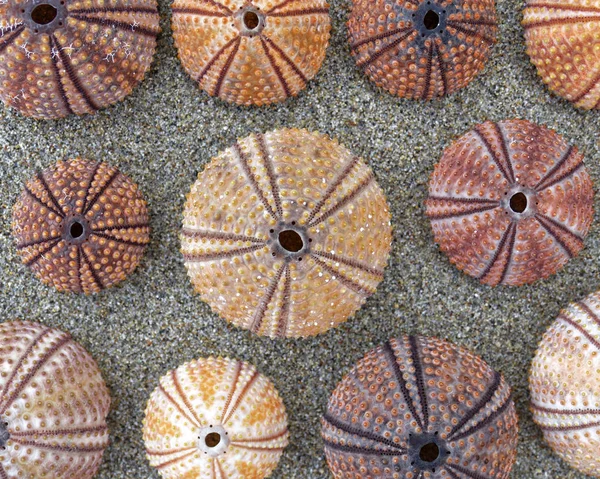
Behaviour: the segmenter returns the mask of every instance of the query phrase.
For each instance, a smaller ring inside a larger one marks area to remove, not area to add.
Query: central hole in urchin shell
[[[305,246],[301,237],[296,231],[290,230],[284,230],[279,233],[278,239],[281,246],[286,250],[292,252],[298,252]]]
[[[433,443],[428,443],[421,447],[419,454],[419,458],[425,462],[433,462],[437,460],[440,454],[440,451],[438,445],[432,442]]]
[[[56,17],[58,13],[57,9],[53,6],[49,4],[40,4],[35,7],[31,12],[31,19],[36,23],[40,25],[45,25],[51,23]]]
[[[509,204],[512,211],[518,213],[523,213],[527,208],[528,203],[526,195],[522,192],[518,192],[513,195],[510,199]]]
[[[207,446],[211,448],[216,447],[221,441],[221,435],[216,432],[212,432],[207,435],[206,436],[204,440],[206,445]]]
[[[256,12],[251,11],[247,11],[243,16],[243,22],[245,27],[250,30],[253,30],[257,28],[260,22],[259,17]]]
[[[423,19],[424,26],[429,30],[434,30],[438,26],[440,22],[440,19],[439,14],[432,10],[428,10]]]
[[[76,221],[72,223],[72,224],[69,231],[72,238],[77,239],[81,237],[84,233],[84,228],[83,224],[77,221]]]

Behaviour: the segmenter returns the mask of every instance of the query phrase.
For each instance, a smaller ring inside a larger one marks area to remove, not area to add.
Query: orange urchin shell
[[[79,159],[60,161],[50,169],[39,173],[27,183],[20,197],[13,207],[13,233],[16,239],[18,253],[26,265],[30,267],[43,282],[52,285],[61,291],[92,293],[111,286],[121,281],[137,267],[149,242],[149,231],[147,207],[136,184],[116,168],[106,164]]]
[[[564,310],[546,332],[538,348],[532,364],[529,381],[533,419],[541,427],[545,439],[555,452],[572,466],[582,472],[600,478],[600,459],[598,452],[600,445],[600,364],[600,292],[596,292],[582,301],[572,304]]]
[[[208,357],[186,363],[162,377],[159,384],[150,397],[145,412],[143,435],[148,459],[164,479],[261,479],[267,477],[275,468],[288,442],[289,437],[285,407],[272,382],[249,363],[230,359]]]
[[[578,107],[586,109],[600,109],[600,0],[553,0],[549,1],[527,0],[522,23],[524,28],[528,54],[543,80],[554,93],[572,102]]]
[[[402,336],[372,350],[341,380],[331,397],[321,426],[327,461],[335,479],[356,478],[386,479],[390,478],[435,479],[507,479],[515,460],[518,430],[517,417],[510,390],[503,377],[480,358],[467,350],[443,340],[417,336]]]
[[[489,56],[490,48],[496,41],[497,23],[494,0],[400,0],[353,0],[353,7],[348,24],[348,36],[353,55],[357,63],[374,83],[394,95],[414,99],[430,99],[450,94],[467,85],[483,68]]]
[[[0,3],[0,96],[6,105],[14,107],[24,115],[42,119],[58,118],[73,114],[91,113],[122,100],[142,80],[151,63],[159,30],[159,17],[155,0],[114,0],[108,4],[99,0],[84,1],[68,0],[11,0]]]
[[[86,350],[72,339],[67,333],[35,323],[15,321],[0,323],[0,478],[43,479],[91,479],[101,463],[103,453],[109,441],[106,417],[109,411],[110,396],[96,363]]]
[[[188,74],[211,96],[217,96],[226,101],[242,105],[262,105],[283,101],[288,97],[297,95],[317,73],[324,59],[330,33],[329,6],[325,0],[285,0],[281,1],[261,0],[250,1],[226,0],[219,2],[212,0],[174,0],[172,7],[172,26],[180,60]]]
[[[325,135],[294,129],[282,129],[245,138],[220,154],[200,173],[187,198],[181,237],[182,249],[188,273],[196,289],[213,310],[232,323],[270,337],[295,337],[319,334],[344,321],[355,312],[374,291],[381,280],[391,246],[391,231],[388,205],[371,169],[359,158]]]
[[[546,127],[522,120],[509,120],[496,123],[488,122],[478,125],[445,150],[431,177],[425,211],[431,220],[436,242],[459,269],[487,284],[523,285],[553,274],[582,249],[593,218],[593,191],[591,179],[583,163],[583,157],[574,146],[570,146],[560,135]]]

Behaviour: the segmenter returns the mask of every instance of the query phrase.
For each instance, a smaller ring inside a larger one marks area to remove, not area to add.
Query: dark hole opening
[[[297,252],[301,250],[304,245],[302,239],[298,233],[292,230],[285,230],[280,232],[278,237],[280,245],[286,250],[292,252]]]
[[[220,442],[221,441],[221,437],[219,433],[213,432],[208,434],[205,438],[205,444],[209,447],[213,447],[217,446]]]
[[[251,30],[256,28],[259,24],[259,18],[257,14],[255,12],[249,11],[244,14],[243,19],[243,20],[245,27]]]
[[[71,226],[70,229],[70,233],[72,237],[72,238],[76,239],[82,236],[84,232],[84,228],[82,224],[78,222],[74,222]]]
[[[40,4],[33,9],[31,15],[32,20],[39,25],[43,25],[47,24],[51,22],[56,18],[57,14],[57,9],[53,6],[49,4]]]
[[[510,199],[510,207],[514,212],[518,213],[522,213],[526,210],[527,206],[527,198],[525,194],[520,192],[513,195]]]
[[[440,19],[438,14],[434,11],[433,10],[429,10],[425,15],[423,21],[423,22],[425,26],[428,30],[432,30],[436,28],[439,24]]]
[[[434,443],[428,443],[423,446],[420,451],[419,454],[420,459],[426,462],[434,462],[439,456],[440,452],[438,446]]]

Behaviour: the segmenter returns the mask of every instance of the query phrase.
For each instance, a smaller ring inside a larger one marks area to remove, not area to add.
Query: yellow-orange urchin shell
[[[226,0],[219,2],[212,0],[174,0],[172,7],[172,26],[180,60],[188,74],[209,94],[240,105],[261,105],[282,101],[291,96],[295,96],[318,71],[324,59],[330,32],[329,6],[325,0]]]
[[[591,179],[583,163],[583,157],[576,147],[568,144],[565,139],[549,128],[521,120],[508,120],[496,123],[488,122],[478,125],[445,150],[430,179],[429,196],[426,202],[426,213],[431,220],[436,242],[459,269],[487,284],[523,285],[554,274],[582,249],[593,218],[593,191]]]
[[[585,109],[600,109],[600,0],[527,0],[522,23],[525,30],[527,52],[541,77],[551,91]]]
[[[344,321],[360,307],[381,281],[391,246],[391,230],[388,206],[370,168],[340,144],[324,135],[296,129],[281,129],[269,133],[249,136],[220,154],[200,173],[187,198],[181,240],[186,267],[196,289],[213,310],[232,323],[270,337],[294,337],[318,334]]]
[[[26,479],[88,479],[94,476],[101,462],[103,453],[109,441],[106,419],[109,410],[110,396],[97,365],[87,351],[73,340],[70,334],[35,323],[14,321],[0,324],[0,477]]]
[[[25,115],[43,119],[63,117],[73,113],[78,114],[91,113],[122,100],[143,78],[150,66],[156,45],[156,37],[160,30],[156,0],[55,0],[9,0],[0,3],[0,97],[6,104],[15,108]]]
[[[348,25],[349,42],[357,64],[375,84],[400,97],[426,100],[450,94],[467,85],[483,68],[489,56],[490,48],[496,41],[497,23],[494,0],[353,0],[353,6]]]
[[[149,242],[149,229],[146,204],[136,184],[116,168],[103,163],[79,159],[58,162],[58,163],[29,181],[13,208],[13,233],[17,242],[17,250],[23,261],[44,283],[52,285],[61,291],[92,293],[111,286],[121,281],[137,267]]]
[[[545,439],[557,454],[575,468],[589,475],[600,477],[600,382],[600,292],[596,292],[580,302],[572,304],[566,309],[562,311],[557,319],[546,332],[539,346],[532,364],[529,381],[533,419],[541,427]]]
[[[259,373],[253,365],[236,360],[209,357],[189,362],[163,376],[149,399],[144,420],[143,435],[148,459],[164,479],[261,479],[267,477],[276,467],[284,449],[288,443],[287,417],[284,405],[271,381]]]
[[[509,388],[503,377],[480,358],[469,351],[443,340],[417,336],[404,336],[387,342],[371,351],[343,378],[330,398],[326,413],[322,420],[322,433],[327,461],[335,479],[507,479],[515,460],[518,430],[516,411]]]

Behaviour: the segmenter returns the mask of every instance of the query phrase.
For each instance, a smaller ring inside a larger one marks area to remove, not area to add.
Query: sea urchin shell
[[[482,359],[465,349],[435,338],[406,336],[390,341],[368,353],[341,381],[331,396],[322,424],[322,432],[328,464],[335,478],[452,479],[472,478],[507,479],[515,459],[518,429],[516,412],[509,389],[501,374],[491,369]]]
[[[33,0],[15,1],[11,0],[0,3],[0,96],[7,105],[14,107],[27,116],[46,119],[62,117],[72,113],[79,114],[90,113],[122,100],[143,78],[150,65],[156,44],[156,36],[160,32],[156,0],[115,0],[110,2],[69,0]]]
[[[43,282],[54,286],[60,291],[82,292],[87,293],[96,292],[122,281],[138,264],[149,241],[149,230],[146,203],[141,196],[137,186],[117,169],[106,164],[79,159],[60,161],[53,167],[39,174],[28,182],[13,209],[13,233],[16,239],[18,253],[26,265],[30,267]]]
[[[358,66],[362,68],[372,81],[392,94],[413,99],[430,99],[450,94],[465,86],[482,70],[489,55],[490,47],[496,42],[497,24],[494,0],[353,0],[353,7],[348,24],[349,42]]]
[[[600,108],[600,0],[553,0],[549,1],[527,0],[524,12],[523,24],[528,53],[539,74],[551,91],[585,109]]]
[[[0,478],[49,479],[88,479],[94,476],[100,464],[104,450],[108,444],[108,432],[106,421],[110,403],[110,396],[95,361],[80,345],[74,342],[69,334],[34,323],[17,321],[0,323]]]
[[[430,181],[426,210],[431,221],[436,241],[457,267],[486,284],[522,285],[553,274],[581,250],[593,218],[593,192],[591,180],[583,164],[583,157],[574,146],[570,146],[553,130],[523,120],[510,120],[497,123],[487,122],[477,126],[446,149],[441,160],[436,166]]]
[[[532,364],[530,379],[531,407],[534,420],[542,429],[546,440],[558,455],[573,467],[589,475],[600,477],[600,459],[598,452],[600,445],[600,364],[600,291],[578,303],[572,304],[562,312],[545,334],[539,346]]]
[[[385,198],[375,179],[372,171],[364,162],[327,136],[302,130],[282,129],[262,135],[251,135],[220,154],[200,173],[187,198],[181,240],[186,267],[196,289],[215,311],[234,324],[271,337],[294,337],[318,334],[344,321],[358,309],[381,281],[391,246],[390,216]]]
[[[270,380],[258,372],[254,366],[244,362],[223,358],[210,357],[189,362],[163,376],[148,402],[144,421],[143,436],[149,461],[165,479],[261,479],[268,476],[276,466],[288,441],[287,418],[284,405]]]
[[[271,0],[244,1],[240,0],[227,0],[221,3],[213,0],[174,0],[172,7],[172,26],[176,45],[184,68],[203,90],[224,100],[242,105],[260,105],[283,101],[290,96],[295,96],[318,71],[324,59],[329,38],[330,22],[326,0],[281,0],[275,3]]]

